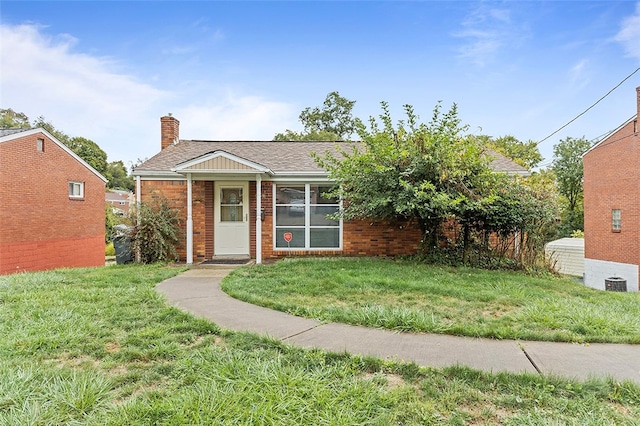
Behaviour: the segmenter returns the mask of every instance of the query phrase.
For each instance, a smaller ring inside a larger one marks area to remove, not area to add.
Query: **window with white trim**
[[[84,182],[75,182],[71,181],[70,183],[69,181],[69,197],[72,198],[83,198],[84,196]]]
[[[340,204],[338,199],[329,197],[325,194],[333,187],[328,184],[275,184],[274,189],[274,204],[275,248],[284,250],[291,249],[340,249],[342,238],[342,221],[333,219],[329,216],[339,212]]]
[[[612,209],[612,231],[615,232],[620,232],[621,230],[621,210],[619,209]]]

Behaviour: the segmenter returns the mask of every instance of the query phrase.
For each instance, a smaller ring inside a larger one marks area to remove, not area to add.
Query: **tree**
[[[529,169],[536,167],[543,159],[543,158],[539,151],[537,143],[534,141],[521,142],[512,135],[507,135],[493,140],[489,143],[489,147],[511,159],[518,164]]]
[[[46,120],[43,116],[39,116],[33,123],[33,127],[40,127],[45,129],[59,141],[65,145],[69,146],[70,137],[65,133],[60,130],[56,129],[54,125],[50,122],[46,121]]]
[[[85,161],[100,173],[105,175],[107,170],[107,155],[94,141],[81,137],[75,137],[68,139],[67,146]]]
[[[492,149],[510,159],[516,163],[528,169],[534,168],[541,162],[543,158],[538,149],[536,142],[532,141],[522,142],[515,138],[514,136],[508,135],[496,138],[486,135],[476,135],[475,137],[487,147]]]
[[[591,143],[583,137],[579,139],[568,137],[558,144],[554,146],[554,156],[552,167],[555,175],[559,193],[566,199],[566,208],[563,214],[564,235],[574,230],[583,229],[584,220],[582,203],[583,197],[583,168],[582,155],[591,147]]]
[[[352,117],[352,110],[355,102],[340,96],[338,91],[328,93],[322,107],[306,108],[299,114],[299,120],[303,126],[303,132],[296,132],[288,129],[283,133],[279,133],[274,136],[274,140],[346,140],[355,132],[360,120]]]
[[[4,129],[17,128],[30,128],[29,118],[25,114],[20,112],[16,112],[9,108],[10,109],[0,109],[0,128]]]
[[[423,250],[436,247],[440,225],[454,214],[455,206],[478,197],[477,191],[484,176],[491,172],[481,146],[477,140],[463,135],[467,128],[458,118],[456,105],[443,115],[440,103],[435,107],[431,121],[420,125],[411,105],[404,105],[407,121],[401,121],[394,127],[387,104],[382,102],[381,129],[374,117],[370,119],[370,129],[361,124],[356,128],[365,148],[360,150],[355,144],[352,150],[342,150],[337,156],[327,152],[323,157],[316,155],[316,161],[329,172],[330,177],[338,184],[334,194],[346,200],[342,214],[346,219],[363,218],[401,220],[413,220],[419,228],[423,237]]]
[[[124,165],[123,161],[119,160],[120,161],[114,161],[107,164],[106,169],[105,176],[108,180],[107,188],[116,189],[121,189],[131,191],[133,191],[135,186],[134,182],[133,177],[128,175],[126,167]]]

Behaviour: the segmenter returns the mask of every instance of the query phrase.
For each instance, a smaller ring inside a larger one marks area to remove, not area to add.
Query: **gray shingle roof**
[[[326,151],[335,152],[335,144],[347,148],[353,143],[345,142],[319,141],[219,141],[182,140],[178,143],[167,147],[154,156],[135,168],[135,172],[168,172],[177,165],[195,158],[218,151],[222,151],[261,165],[268,168],[276,174],[291,172],[319,172],[323,171],[312,158],[311,153],[315,152],[322,156]],[[526,169],[494,151],[488,150],[487,154],[493,157],[492,166],[496,171],[512,172],[522,174],[529,173]]]
[[[0,137],[3,137],[18,133],[24,132],[32,129],[28,128],[11,128],[9,129],[0,129]]]

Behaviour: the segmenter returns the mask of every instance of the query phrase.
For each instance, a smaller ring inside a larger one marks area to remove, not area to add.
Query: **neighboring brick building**
[[[628,291],[638,291],[640,278],[640,142],[638,118],[640,114],[640,86],[636,90],[637,109],[636,115],[623,124],[611,134],[593,147],[584,156],[584,214],[585,236],[585,284],[594,288],[605,289],[605,278],[618,277],[626,279]]]
[[[0,274],[24,271],[34,271],[65,267],[79,267],[104,265],[105,209],[104,199],[106,179],[44,129],[9,129],[0,131],[0,227]]]
[[[311,155],[312,151],[321,154],[335,149],[335,142],[218,141],[179,140],[179,121],[171,116],[161,117],[161,152],[134,169],[136,180],[136,195],[144,202],[161,195],[165,196],[178,208],[182,210],[187,240],[179,253],[188,264],[225,256],[250,256],[260,263],[262,259],[296,255],[348,255],[389,256],[416,253],[421,237],[418,227],[407,228],[405,223],[361,221],[332,221],[326,216],[339,210],[339,202],[322,196],[332,185],[327,173],[317,165]],[[496,154],[492,166],[499,170],[527,175],[527,170]]]
[[[112,208],[113,213],[120,216],[124,216],[128,214],[131,206],[134,202],[134,195],[131,191],[124,190],[108,189],[105,194],[105,201],[108,206]]]

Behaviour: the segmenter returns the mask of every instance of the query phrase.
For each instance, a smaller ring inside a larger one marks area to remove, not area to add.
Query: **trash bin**
[[[134,255],[131,246],[131,240],[128,233],[129,227],[122,225],[118,225],[113,228],[116,230],[116,234],[113,239],[113,241],[116,257],[116,264],[126,264],[134,262]]]
[[[605,291],[627,292],[627,282],[625,279],[618,277],[610,277],[605,280]]]

